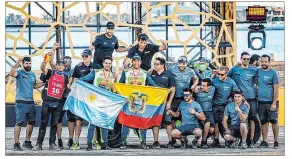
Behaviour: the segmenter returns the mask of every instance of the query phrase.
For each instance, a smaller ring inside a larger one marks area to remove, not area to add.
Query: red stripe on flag
[[[118,122],[123,125],[130,126],[128,127],[143,129],[147,129],[153,126],[160,126],[162,121],[163,116],[159,114],[155,115],[151,118],[143,118],[131,115],[127,115],[122,110],[119,114],[118,118]]]

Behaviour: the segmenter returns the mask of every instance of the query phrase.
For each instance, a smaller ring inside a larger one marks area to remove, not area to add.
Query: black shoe
[[[65,147],[63,147],[63,143],[61,139],[58,139],[58,146],[61,150]]]
[[[167,145],[168,149],[173,149],[174,147],[173,143],[174,142],[170,141],[169,142]]]
[[[203,148],[207,149],[208,147],[207,142],[205,141],[201,141],[201,148]]]
[[[186,149],[187,147],[187,140],[183,141],[181,141],[181,149]]]
[[[14,151],[22,151],[24,150],[20,147],[20,143],[15,143],[14,146]]]
[[[218,139],[217,140],[215,139],[211,145],[211,147],[216,148],[221,148],[221,146]]]
[[[24,148],[31,150],[33,149],[33,147],[31,143],[31,141],[25,141],[22,146]]]
[[[255,141],[251,140],[249,146],[249,148],[254,148],[254,142]]]
[[[262,148],[268,148],[269,147],[267,142],[266,141],[262,141],[260,145],[257,147]]]
[[[69,148],[73,146],[73,139],[69,139],[67,144]]]
[[[54,151],[60,151],[60,148],[57,147],[55,143],[52,143],[51,145],[50,143],[49,150]]]
[[[38,143],[37,142],[33,149],[33,151],[38,151],[42,150],[42,144]]]
[[[146,141],[142,141],[141,144],[142,149],[148,149],[150,148],[146,145]]]
[[[151,146],[155,149],[159,149],[160,147],[160,145],[158,141],[154,141],[153,146]]]
[[[175,147],[180,147],[176,140],[177,139],[172,139],[172,145]]]
[[[274,146],[273,149],[278,149],[279,148],[279,144],[276,140],[276,142],[274,142]]]
[[[193,149],[197,149],[198,148],[197,144],[198,142],[195,138],[192,142],[192,147]]]
[[[120,145],[120,149],[126,149],[127,146],[125,142],[122,142],[121,147]]]
[[[87,151],[91,151],[92,149],[92,144],[93,143],[89,142],[86,144],[88,145],[86,149]]]
[[[108,143],[102,143],[101,145],[101,149],[107,150],[111,150],[111,149],[108,145]]]

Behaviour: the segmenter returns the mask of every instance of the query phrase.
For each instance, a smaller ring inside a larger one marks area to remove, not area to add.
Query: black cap
[[[115,24],[114,23],[110,21],[110,23],[109,21],[106,25],[107,29],[114,29],[115,28]]]
[[[141,56],[140,58],[139,54],[135,53],[133,57],[132,56],[132,60],[139,59],[137,60],[141,60]]]
[[[87,49],[85,49],[82,53],[82,55],[92,55],[92,54],[91,50]]]
[[[187,63],[187,58],[184,56],[180,56],[178,59],[178,63],[183,63],[181,62]]]
[[[64,65],[66,63],[62,60],[58,60],[60,61],[57,61],[57,66]]]
[[[148,40],[148,38],[147,34],[143,33],[140,33],[138,36],[138,40],[141,40],[139,39],[144,40]]]

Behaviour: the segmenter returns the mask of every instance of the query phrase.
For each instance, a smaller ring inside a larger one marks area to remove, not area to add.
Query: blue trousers
[[[136,131],[138,136],[140,140],[140,142],[146,141],[146,135],[147,129],[135,129],[137,128],[133,129]],[[129,127],[124,125],[123,124],[122,131],[122,142],[126,143],[127,137],[129,133]]]
[[[101,129],[101,135],[103,142],[104,143],[108,143],[108,129],[98,127],[90,123],[89,128],[88,126],[88,131],[87,140],[90,144],[91,143],[93,138],[95,128],[97,128],[97,131],[100,131]]]

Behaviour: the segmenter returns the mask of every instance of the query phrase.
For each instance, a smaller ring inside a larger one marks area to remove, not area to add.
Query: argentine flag
[[[114,129],[114,125],[118,115],[123,107],[127,103],[127,98],[117,94],[111,92],[104,89],[87,83],[79,80],[75,81],[71,87],[71,91],[68,96],[64,106],[64,110],[70,110],[74,114],[95,125],[100,127],[110,129]]]

